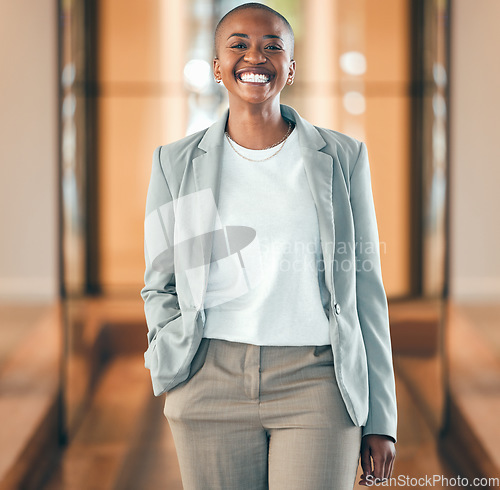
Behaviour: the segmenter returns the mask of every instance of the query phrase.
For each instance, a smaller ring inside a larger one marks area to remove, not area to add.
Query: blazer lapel
[[[200,205],[208,208],[199,210],[207,217],[208,224],[206,228],[208,231],[200,241],[202,259],[204,264],[201,268],[196,276],[196,280],[197,284],[193,285],[196,307],[202,307],[205,299],[212,253],[213,235],[220,227],[217,209],[220,188],[222,153],[224,132],[229,110],[226,110],[223,116],[208,128],[198,147],[205,152],[193,159],[193,169],[195,180],[195,186],[197,193],[207,189],[211,189],[214,202],[209,206],[202,200]]]
[[[209,127],[200,142],[198,146],[205,153],[193,159],[193,164],[195,179],[195,184],[197,191],[208,188],[212,189],[216,205],[218,201],[220,185],[221,167],[221,163],[224,133],[229,112],[228,108],[222,117]]]
[[[335,245],[335,234],[333,200],[332,192],[333,188],[334,170],[333,157],[328,153],[321,151],[327,144],[317,129],[313,125],[303,118],[291,107],[282,105],[282,114],[295,122],[297,127],[305,171],[312,196],[316,206],[325,271],[325,284],[330,293],[334,298],[333,285],[333,264]]]

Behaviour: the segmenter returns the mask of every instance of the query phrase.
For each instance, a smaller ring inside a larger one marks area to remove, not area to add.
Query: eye
[[[267,48],[265,49],[276,50],[282,50],[281,46],[277,45],[270,45],[265,47]]]
[[[240,43],[235,44],[230,46],[230,48],[245,48],[246,46],[245,44],[240,42]]]

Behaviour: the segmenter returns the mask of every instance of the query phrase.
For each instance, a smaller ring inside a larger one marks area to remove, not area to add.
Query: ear
[[[222,79],[221,72],[219,61],[217,57],[214,57],[213,62],[213,67],[214,77],[217,78]]]
[[[288,73],[288,77],[293,79],[295,77],[296,69],[296,64],[295,60],[291,60]]]

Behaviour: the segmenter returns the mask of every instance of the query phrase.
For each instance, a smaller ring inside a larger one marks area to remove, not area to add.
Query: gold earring
[[[289,77],[287,81],[288,86],[289,85],[292,85],[294,81],[292,77]]]

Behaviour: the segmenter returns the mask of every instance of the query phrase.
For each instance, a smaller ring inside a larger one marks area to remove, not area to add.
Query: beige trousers
[[[361,429],[352,423],[344,404],[335,379],[331,346],[260,346],[215,339],[204,339],[193,361],[189,378],[166,394],[164,413],[170,425],[178,457],[184,490],[258,490],[263,489],[280,490],[351,490],[355,482],[362,434]]]

